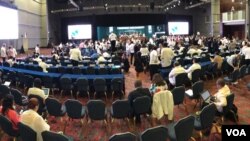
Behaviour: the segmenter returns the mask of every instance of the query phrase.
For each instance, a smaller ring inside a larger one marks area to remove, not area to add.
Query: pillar
[[[212,36],[216,36],[221,35],[222,32],[221,27],[220,20],[221,20],[220,16],[221,18],[220,5],[220,0],[211,0],[211,17],[212,21],[211,22],[212,30],[211,34],[212,32]]]

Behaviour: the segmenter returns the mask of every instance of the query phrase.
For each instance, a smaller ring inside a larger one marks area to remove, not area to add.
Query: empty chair
[[[36,141],[37,139],[37,134],[33,129],[26,125],[20,122],[18,124],[18,128],[20,133],[21,139],[24,141]]]
[[[140,141],[166,141],[168,137],[168,129],[165,127],[161,126],[157,126],[157,127],[150,128],[145,130],[145,131],[141,133],[140,137]]]
[[[107,121],[107,111],[105,103],[101,100],[90,100],[89,102],[88,100],[87,106],[87,110],[89,119],[89,123],[93,120],[103,120],[106,125]]]
[[[232,114],[233,116],[235,122],[236,120],[236,124],[238,120],[237,114],[231,109],[233,109],[234,99],[235,95],[233,93],[231,94],[226,97],[227,101],[227,106],[224,106],[223,108],[222,117],[222,121],[224,121],[224,118],[227,116],[225,115]]]
[[[101,75],[103,75],[108,74],[108,70],[105,68],[99,68],[98,70],[98,74]]]
[[[195,119],[194,126],[195,130],[199,131],[200,136],[202,140],[203,133],[202,135],[202,130],[204,130],[212,126],[213,121],[215,116],[216,111],[216,107],[214,103],[210,104],[204,107],[201,111],[199,115],[195,117]]]
[[[0,85],[0,100],[8,94],[10,94],[10,91],[9,87],[8,87],[4,85]]]
[[[175,80],[176,84],[175,85],[177,88],[179,86],[188,85],[190,82],[189,77],[188,79],[187,73],[182,73],[178,74],[175,78],[176,82]]]
[[[107,92],[106,80],[102,78],[95,78],[93,82],[94,84],[95,93],[94,94],[94,98],[96,98],[96,94],[99,93],[104,93],[107,101],[107,95],[106,90]]]
[[[112,135],[109,139],[109,141],[136,141],[136,135],[130,132],[126,132],[124,133],[120,133]]]
[[[185,93],[185,87],[183,86],[178,86],[180,87],[176,87],[171,91],[173,96],[174,104],[174,105],[178,105],[179,107],[179,104],[183,104]]]
[[[192,100],[195,99],[196,101],[196,105],[194,106],[194,110],[195,109],[198,103],[199,101],[200,103],[200,96],[202,95],[200,95],[203,91],[204,93],[204,85],[203,81],[197,81],[199,82],[195,82],[192,86],[192,90],[191,93],[186,93],[186,96]]]
[[[84,78],[78,78],[76,81],[76,85],[75,83],[77,90],[77,96],[82,92],[86,92],[88,96],[88,97],[90,100],[89,87],[88,79]]]
[[[193,131],[194,127],[194,123],[195,117],[191,115],[189,116],[188,116],[179,120],[178,122],[170,124],[167,126],[170,140],[173,141],[187,141],[191,138]]]
[[[28,103],[27,97],[22,94],[19,90],[15,89],[11,89],[11,94],[13,95],[15,103],[16,104],[20,106],[26,106]]]
[[[200,80],[201,74],[201,69],[197,69],[193,71],[192,74],[192,83],[194,83]]]
[[[82,72],[80,68],[78,67],[73,67],[72,69],[72,73],[75,74],[81,74]]]
[[[121,74],[121,69],[119,68],[112,68],[110,71],[111,74]]]
[[[65,106],[60,103],[57,99],[53,98],[48,98],[45,100],[45,104],[48,112],[50,116],[61,117],[63,117],[65,115],[66,111],[66,110]]]
[[[114,78],[111,80],[111,84],[112,96],[112,100],[115,93],[118,93],[120,97],[120,98],[125,95],[124,92],[124,83],[123,79],[119,78]]]
[[[43,140],[44,141],[73,141],[73,139],[62,134],[57,133],[50,131],[45,131],[41,133]]]
[[[137,97],[137,98],[133,100],[133,108],[132,106],[134,114],[137,118],[140,118],[140,115],[145,114],[149,114],[151,111],[151,104],[152,106],[150,98],[147,96],[143,96],[141,97]],[[141,119],[136,119],[139,120]]]
[[[214,80],[216,73],[217,75],[217,68],[218,64],[214,62],[209,65],[207,70],[205,71],[206,77],[209,76],[211,76]]]
[[[15,141],[15,138],[19,136],[19,134],[18,130],[13,129],[12,122],[4,116],[2,115],[0,115],[0,125],[2,130],[11,137],[13,137]]]
[[[231,73],[233,74],[231,74],[227,77],[224,78],[224,80],[228,85],[228,83],[231,84],[231,83],[236,84],[240,75],[240,73],[239,69],[235,70]]]
[[[77,100],[69,99],[67,100],[66,100],[64,104],[66,109],[66,112],[69,118],[74,119],[81,119],[82,125],[83,123],[82,119],[84,118],[85,114],[85,107]]]
[[[128,118],[131,111],[130,104],[128,100],[117,100],[113,102],[111,108],[111,113],[112,119],[121,119]]]
[[[71,79],[66,77],[62,77],[61,79],[60,77],[60,81],[61,93],[60,93],[62,97],[63,92],[66,91],[70,91],[71,96],[73,96],[72,89],[73,89],[72,80]]]
[[[243,78],[247,73],[246,69],[247,71],[247,67],[248,66],[244,65],[240,67],[240,71],[239,69],[240,74],[239,78]]]
[[[53,77],[49,76],[44,76],[43,79],[43,85],[45,88],[49,88],[50,90],[50,92],[51,90],[53,95],[54,93],[54,88],[56,88],[56,85],[53,80]]]
[[[94,67],[87,67],[86,72],[86,74],[92,75],[96,74],[95,69]]]

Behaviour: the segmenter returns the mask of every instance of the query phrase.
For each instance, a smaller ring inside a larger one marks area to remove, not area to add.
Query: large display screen
[[[8,8],[6,7],[0,6],[0,20],[1,18],[0,27],[0,40],[11,39],[18,39],[18,13],[17,9]]]
[[[69,40],[82,39],[91,39],[92,37],[92,26],[89,24],[83,24],[81,25],[68,25],[68,38]]]
[[[168,29],[169,35],[185,35],[189,34],[189,23],[187,22],[168,22]]]

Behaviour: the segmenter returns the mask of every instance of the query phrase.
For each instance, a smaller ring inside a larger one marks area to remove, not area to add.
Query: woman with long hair
[[[13,96],[9,94],[10,95],[7,95],[3,98],[2,105],[0,108],[0,110],[1,114],[8,118],[12,123],[13,129],[18,130],[17,124],[20,122],[20,117],[17,113],[14,108],[14,103]]]

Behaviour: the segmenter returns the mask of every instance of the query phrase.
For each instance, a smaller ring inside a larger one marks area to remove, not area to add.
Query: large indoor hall
[[[103,0],[0,0],[0,64],[0,141],[7,141],[168,141],[226,141],[230,139],[247,140],[244,136],[249,137],[250,121],[250,60],[249,7],[250,1],[244,0]]]

